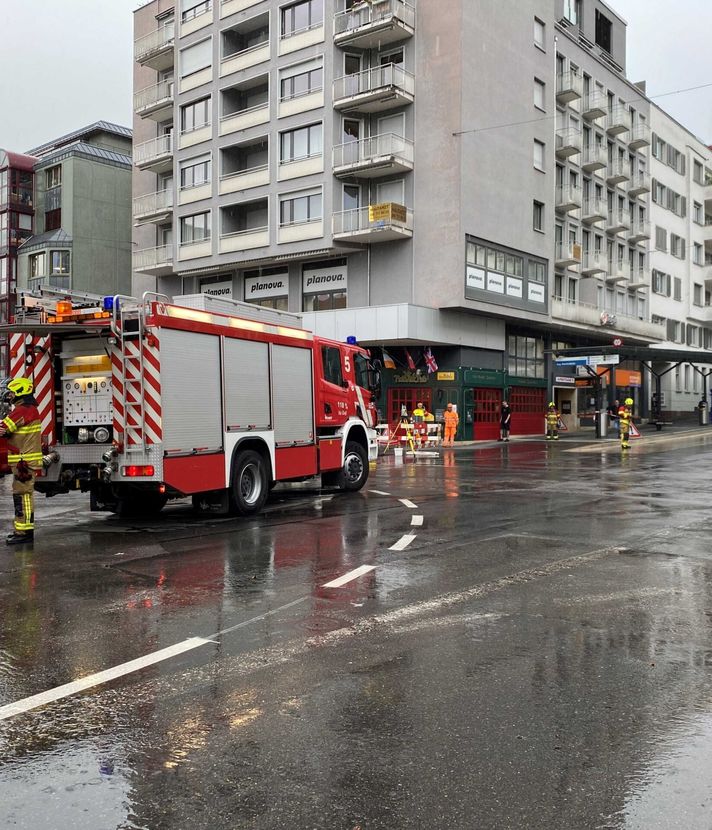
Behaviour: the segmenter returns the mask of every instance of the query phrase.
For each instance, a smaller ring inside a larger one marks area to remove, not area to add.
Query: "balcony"
[[[665,339],[666,331],[665,324],[652,323],[643,318],[630,316],[619,312],[604,309],[592,304],[567,300],[560,298],[552,298],[551,317],[574,324],[588,327],[605,325],[615,331],[653,341],[661,341]]]
[[[333,214],[332,229],[334,240],[352,240],[356,242],[371,243],[387,242],[411,238],[413,234],[413,215],[411,210],[402,205],[391,203],[383,203],[340,212]]]
[[[630,149],[635,150],[651,145],[651,129],[647,124],[639,122],[632,127],[629,143]]]
[[[571,242],[569,243],[560,243],[556,245],[555,265],[558,269],[578,265],[582,262],[582,248],[580,244]]]
[[[575,72],[569,70],[558,74],[557,77],[557,90],[556,94],[557,102],[561,104],[570,102],[581,98],[583,91],[583,80],[582,76]]]
[[[220,0],[220,19],[225,18],[258,4],[262,0]]]
[[[607,219],[608,215],[608,209],[606,200],[599,198],[590,197],[584,200],[581,217],[581,221],[586,224],[590,224]]]
[[[135,40],[134,45],[134,58],[137,63],[158,71],[164,70],[172,66],[174,61],[175,23],[171,21],[155,31]]]
[[[172,134],[168,133],[134,146],[133,159],[136,167],[143,171],[149,171],[157,173],[172,171],[173,160]]]
[[[605,116],[607,112],[607,97],[606,93],[600,90],[595,90],[586,97],[582,106],[582,117],[587,120],[593,120]]]
[[[394,109],[413,103],[415,92],[415,77],[396,64],[388,64],[336,78],[333,83],[334,108],[338,110],[349,110],[354,112],[371,113]]]
[[[609,211],[606,221],[605,229],[607,233],[616,234],[626,231],[631,227],[631,219],[629,211],[624,208],[621,208]]]
[[[556,211],[564,213],[580,208],[582,204],[582,192],[580,187],[571,185],[557,186],[556,193],[556,198],[555,207]]]
[[[335,176],[368,179],[413,171],[414,163],[414,147],[413,142],[397,134],[388,133],[334,146],[333,154],[333,172]]]
[[[606,167],[608,163],[607,150],[603,145],[593,144],[589,144],[584,147],[583,158],[581,164],[582,169],[588,172],[592,172]]]
[[[150,118],[157,121],[165,121],[171,116],[174,102],[174,83],[172,79],[167,79],[138,91],[134,95],[134,110],[137,115],[144,118]]]
[[[244,83],[221,91],[222,114],[220,120],[219,135],[223,135],[244,130],[269,121],[269,91],[268,76],[262,76]]]
[[[626,159],[616,159],[610,163],[608,170],[605,176],[607,182],[611,187],[630,179],[630,167]]]
[[[650,285],[650,272],[648,268],[644,266],[631,266],[627,288],[632,289],[639,289],[648,288]]]
[[[268,140],[264,137],[251,142],[221,149],[221,172],[219,187],[219,194],[224,195],[230,193],[234,193],[269,184],[270,180],[268,157]]]
[[[584,252],[583,260],[581,264],[580,273],[586,276],[591,276],[600,273],[605,273],[607,269],[607,260],[605,254],[598,250]]]
[[[219,74],[223,77],[270,60],[270,39],[269,15],[266,13],[221,32],[221,58]]]
[[[334,43],[338,46],[350,46],[362,49],[379,49],[413,36],[415,31],[415,8],[402,0],[383,0],[377,3],[354,4],[350,9],[336,13],[334,17]]]
[[[651,191],[651,179],[649,174],[641,172],[637,172],[631,178],[628,187],[628,196],[635,197]]]
[[[269,227],[263,226],[220,235],[219,248],[220,253],[233,253],[265,247],[269,246]]]
[[[564,129],[556,132],[556,157],[563,159],[581,153],[582,149],[582,135],[579,130],[571,129]]]
[[[631,126],[631,118],[629,110],[625,106],[617,105],[608,114],[606,122],[606,130],[609,135],[617,135],[630,130]]]
[[[167,220],[172,217],[173,199],[173,188],[150,193],[134,198],[133,203],[133,218],[137,225],[144,224],[150,222],[162,222]]]
[[[173,273],[173,256],[172,247],[166,245],[153,248],[144,249],[134,252],[133,259],[133,269],[138,272],[158,276],[164,276]]]
[[[627,262],[622,259],[617,259],[615,260],[609,261],[607,269],[606,282],[611,285],[623,282],[627,282],[629,277],[629,267]]]
[[[651,238],[651,229],[650,222],[646,221],[637,220],[633,222],[628,234],[628,242],[637,244],[638,243]]]
[[[268,207],[268,198],[262,198],[257,200],[221,208],[221,233],[219,243],[219,253],[235,253],[269,246]]]

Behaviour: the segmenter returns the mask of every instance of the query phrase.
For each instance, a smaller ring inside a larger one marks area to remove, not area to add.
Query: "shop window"
[[[309,294],[304,295],[303,302],[303,311],[322,311],[346,308],[347,304],[347,295],[346,291],[335,291],[328,292]]]
[[[432,411],[431,402],[432,390],[428,388],[411,388],[392,388],[388,389],[387,404],[388,423],[391,424],[399,422],[401,418],[402,407],[404,407],[409,416],[420,401],[423,403],[428,411]]]

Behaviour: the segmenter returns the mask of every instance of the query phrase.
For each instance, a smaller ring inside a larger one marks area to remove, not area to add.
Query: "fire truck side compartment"
[[[227,431],[233,431],[253,429],[264,430],[271,428],[269,373],[269,347],[267,343],[229,338],[225,338],[224,347],[226,422]]]
[[[273,401],[275,441],[277,447],[313,443],[314,437],[312,371],[312,349],[277,345],[272,345],[273,376]]]
[[[163,442],[166,452],[177,451],[190,452],[196,449],[219,450],[223,446],[220,370],[220,342],[218,336],[168,329],[162,329],[160,347],[162,403]]]

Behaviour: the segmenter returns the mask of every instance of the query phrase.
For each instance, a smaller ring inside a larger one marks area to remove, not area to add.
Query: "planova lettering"
[[[335,274],[321,275],[315,275],[308,277],[306,284],[306,289],[313,285],[322,285],[345,282],[343,273],[333,273]]]
[[[286,290],[283,279],[278,281],[261,283],[256,282],[251,286],[250,293],[252,294],[257,291],[272,290],[281,289]]]

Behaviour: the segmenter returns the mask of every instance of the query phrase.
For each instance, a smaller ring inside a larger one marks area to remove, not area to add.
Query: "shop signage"
[[[201,293],[212,296],[232,298],[232,280],[212,283],[206,283],[201,285]]]
[[[557,376],[553,379],[556,384],[567,385],[575,385],[575,378],[573,377]]]
[[[496,387],[500,388],[504,386],[504,377],[503,372],[494,370],[476,369],[466,369],[464,372],[463,382],[465,385],[483,387]]]
[[[505,290],[504,275],[494,272],[489,272],[487,276],[487,290],[494,292],[504,294]]]
[[[245,300],[268,298],[269,297],[280,297],[288,295],[288,274],[276,275],[265,277],[253,277],[245,278],[244,284]]]
[[[545,303],[545,289],[543,284],[529,282],[528,287],[528,298],[530,302]]]
[[[332,268],[304,269],[303,274],[303,294],[317,293],[327,291],[345,291],[347,288],[347,265],[340,265]]]
[[[393,383],[406,383],[421,384],[426,382],[426,378],[414,371],[406,371],[393,375]]]
[[[467,287],[475,289],[485,290],[485,270],[469,266],[467,266]]]
[[[618,387],[640,387],[642,384],[642,373],[638,371],[623,369],[615,369],[615,385]]]
[[[582,356],[556,358],[554,362],[558,366],[588,366],[595,367],[601,365],[610,365],[620,363],[620,355],[588,355]]]
[[[438,371],[437,374],[437,381],[455,381],[456,377],[456,373],[453,371]]]
[[[380,203],[382,204],[369,205],[369,223],[392,221],[406,223],[407,219],[407,210],[405,206],[395,203]]]
[[[523,284],[521,279],[508,276],[506,280],[506,291],[507,295],[519,298],[523,298]]]

